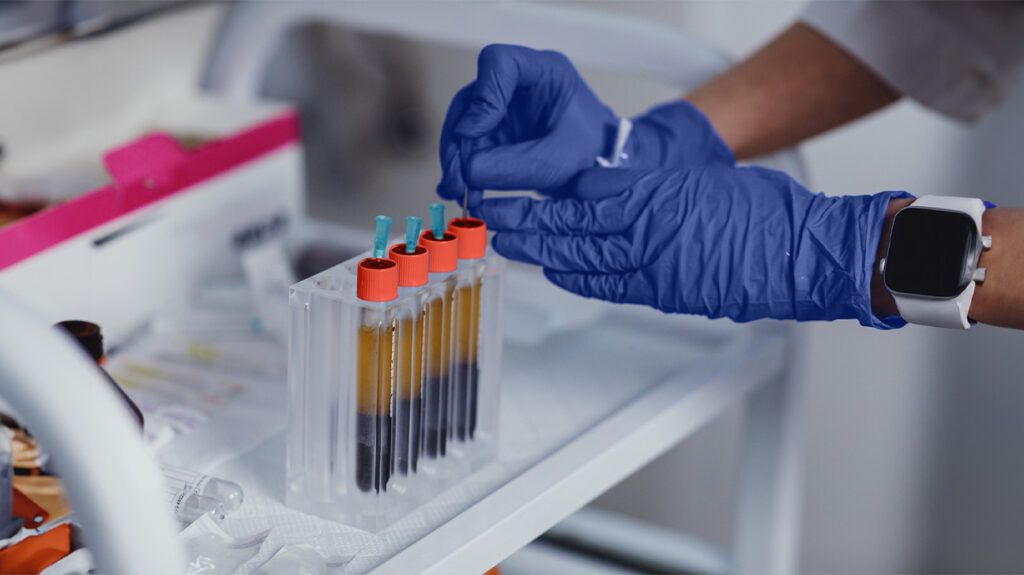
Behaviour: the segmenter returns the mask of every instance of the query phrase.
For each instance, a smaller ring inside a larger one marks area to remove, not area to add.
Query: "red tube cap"
[[[477,218],[468,217],[453,219],[449,225],[449,232],[453,233],[458,239],[458,259],[477,259],[486,256],[487,240],[487,230],[485,222]]]
[[[417,246],[413,253],[406,253],[406,243],[393,245],[389,253],[390,259],[398,264],[398,285],[404,287],[415,287],[425,285],[428,280],[428,263],[430,259],[427,249],[421,246]]]
[[[456,236],[451,233],[445,233],[441,240],[435,239],[432,231],[427,231],[421,235],[420,242],[429,252],[429,273],[441,273],[452,272],[457,268],[458,252],[458,241]]]
[[[378,302],[390,301],[397,298],[398,294],[399,269],[398,264],[388,259],[372,258],[366,258],[359,262],[357,270],[357,297],[365,301]]]

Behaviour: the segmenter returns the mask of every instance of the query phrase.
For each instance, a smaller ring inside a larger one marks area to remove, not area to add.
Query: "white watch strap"
[[[964,291],[954,298],[942,299],[910,296],[892,293],[901,316],[910,323],[958,329],[969,329],[971,325],[968,315],[975,288],[975,282],[971,281]],[[973,218],[980,235],[982,215],[986,209],[984,204],[980,199],[974,198],[943,196],[921,196],[909,206],[941,209],[966,213]]]
[[[956,329],[969,329],[971,324],[968,318],[968,314],[975,289],[975,282],[972,281],[962,293],[951,299],[934,299],[893,294],[896,304],[901,316],[910,323]]]

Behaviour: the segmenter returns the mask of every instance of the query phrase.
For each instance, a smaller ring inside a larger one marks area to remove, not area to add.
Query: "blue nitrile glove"
[[[442,131],[440,150],[442,178],[437,191],[442,198],[461,200],[468,180],[471,189],[532,190],[548,191],[563,186],[581,170],[597,165],[596,158],[612,156],[620,121],[613,111],[596,97],[565,55],[551,51],[538,51],[520,46],[489,45],[479,55],[477,79],[458,92],[450,104]],[[620,160],[624,166],[639,167],[675,166],[682,168],[714,162],[734,163],[733,155],[701,113],[690,104],[681,100],[657,107],[635,120]]]
[[[864,325],[890,329],[905,324],[900,317],[877,319],[871,311],[870,285],[875,257],[889,199],[909,195],[903,192],[885,192],[870,196],[831,197],[808,191],[784,173],[763,168],[711,165],[685,170],[633,170],[600,168],[586,171],[574,182],[575,198],[537,200],[525,197],[485,199],[477,212],[496,233],[492,243],[497,252],[509,258],[543,266],[545,274],[553,283],[579,295],[622,303],[644,304],[666,312],[729,318],[741,322],[764,318],[808,320],[858,319]]]

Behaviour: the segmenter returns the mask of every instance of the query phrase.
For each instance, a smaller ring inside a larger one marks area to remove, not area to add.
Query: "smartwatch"
[[[894,218],[886,257],[879,263],[885,286],[893,296],[901,316],[908,322],[939,327],[968,329],[974,322],[967,317],[977,282],[984,282],[986,269],[977,267],[982,251],[991,247],[991,237],[982,235],[981,222],[986,207],[982,199],[942,196],[923,196],[899,211]]]

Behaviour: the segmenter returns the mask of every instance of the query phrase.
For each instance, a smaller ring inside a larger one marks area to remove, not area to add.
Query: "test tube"
[[[453,350],[452,331],[456,280],[455,274],[458,263],[458,241],[455,235],[445,230],[444,204],[436,203],[431,205],[431,229],[422,235],[421,242],[429,252],[428,268],[433,282],[428,297],[425,381],[424,385],[423,448],[424,457],[433,458],[446,455],[449,424],[451,373]]]
[[[410,296],[410,302],[399,310],[399,319],[396,373],[395,464],[398,472],[403,475],[417,471],[421,442],[422,378],[427,307],[425,298],[418,297],[428,282],[428,265],[429,257],[427,249],[418,245],[422,219],[411,215],[407,220],[405,243],[393,245],[388,255],[398,266],[399,297]]]
[[[174,492],[183,492],[190,491],[204,497],[210,498],[216,501],[223,512],[228,513],[237,509],[243,503],[244,495],[241,487],[236,483],[209,475],[178,467],[166,465],[161,465],[166,487],[173,488]]]
[[[360,260],[357,269],[357,298],[361,301],[359,331],[357,339],[356,440],[356,483],[361,492],[386,491],[392,468],[392,374],[397,323],[392,313],[390,302],[398,298],[398,264],[387,258],[387,239],[390,232],[391,217],[377,215],[373,257]]]
[[[487,225],[480,219],[469,217],[453,219],[449,225],[449,231],[458,238],[458,275],[454,306],[456,319],[453,381],[451,398],[453,423],[450,435],[462,442],[473,438],[476,432],[478,412],[477,403],[479,384],[478,346],[480,319],[481,290],[487,244]]]
[[[204,515],[210,514],[215,520],[224,520],[226,512],[220,502],[215,498],[204,496],[190,490],[179,490],[171,486],[165,486],[164,491],[175,518],[181,522],[190,524]]]

